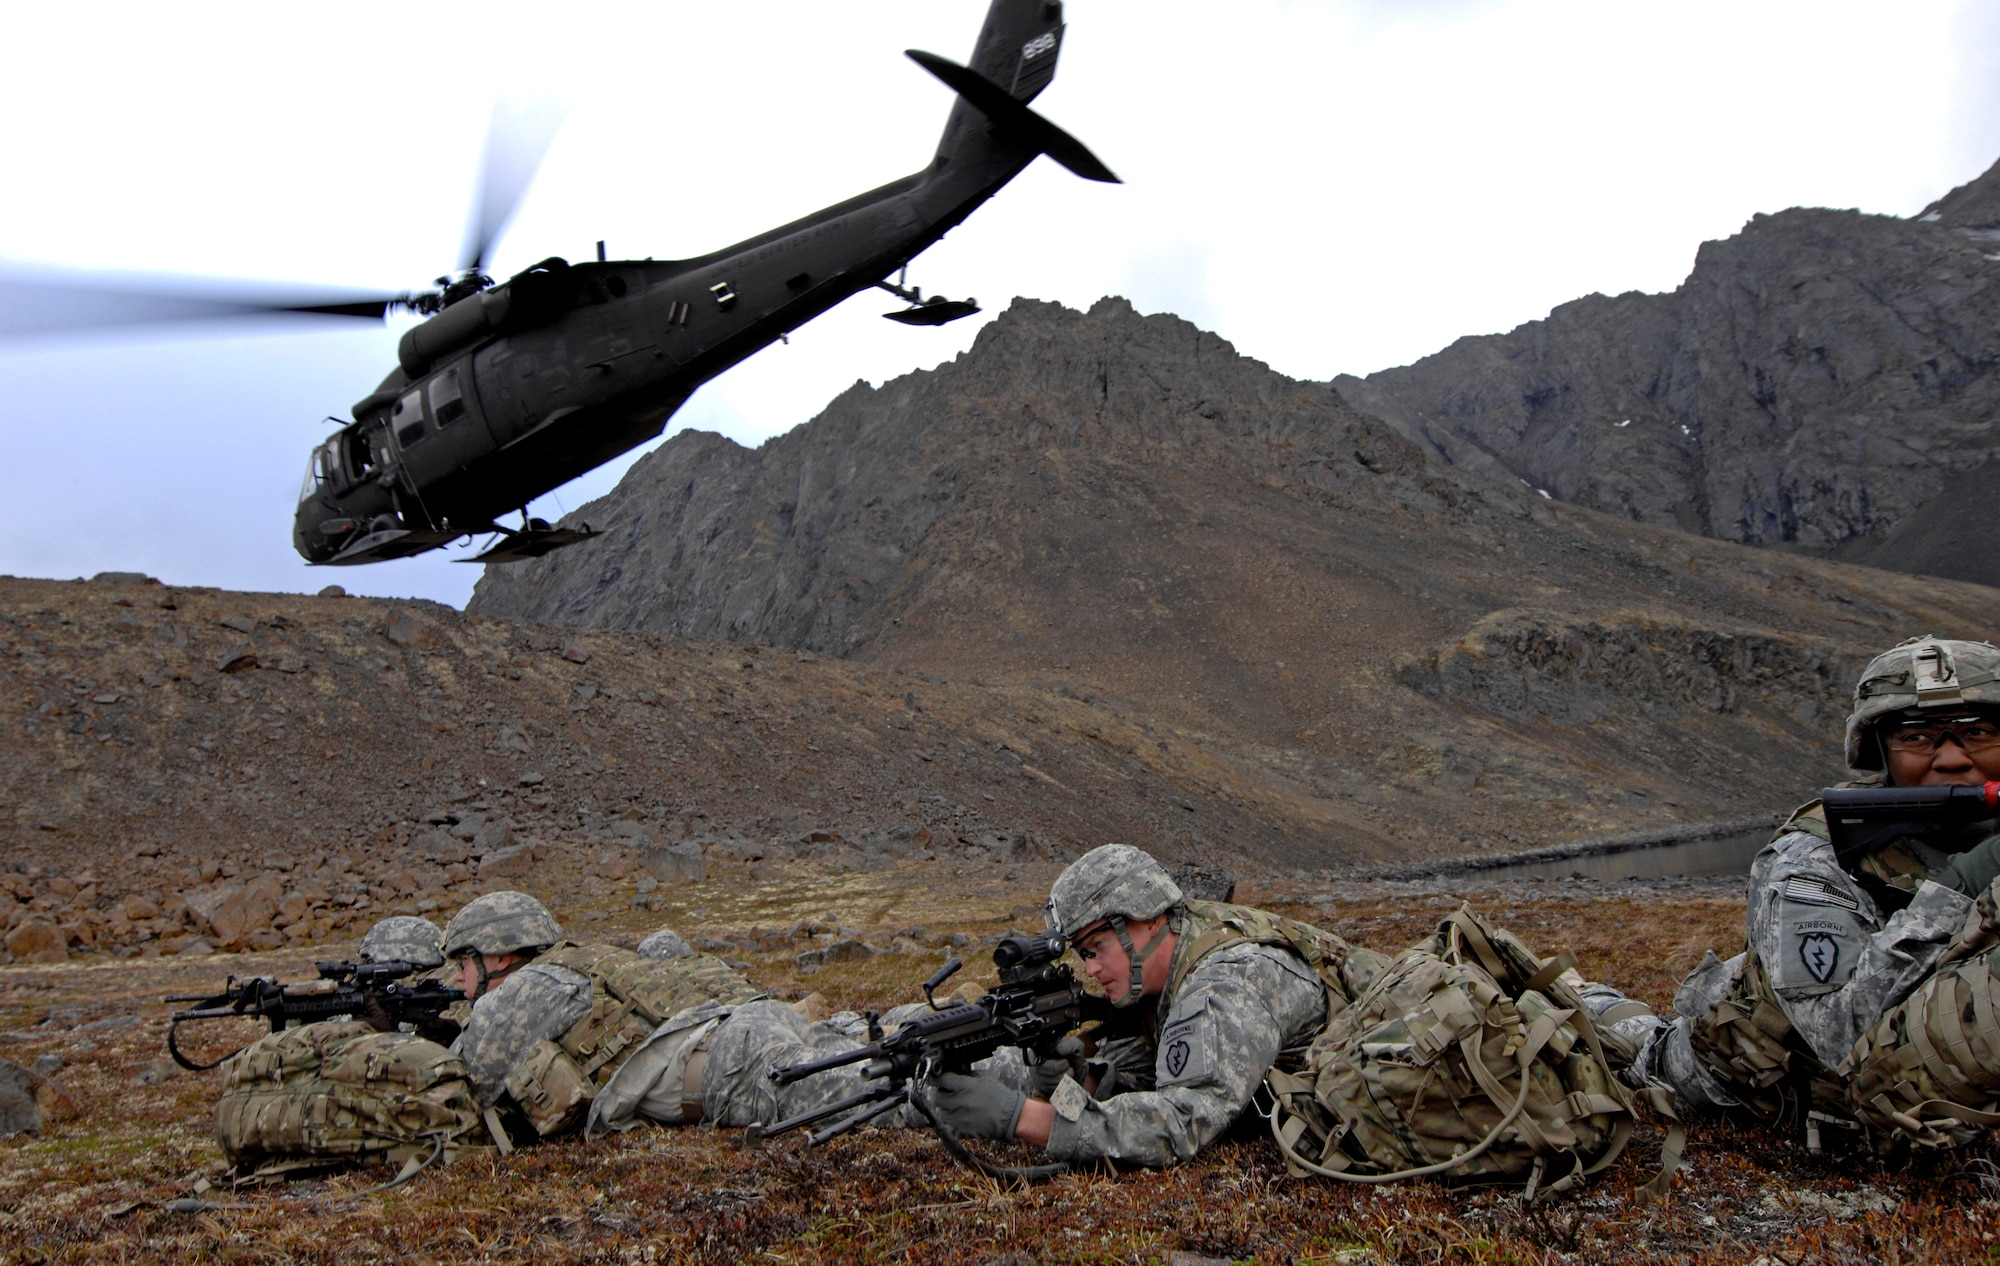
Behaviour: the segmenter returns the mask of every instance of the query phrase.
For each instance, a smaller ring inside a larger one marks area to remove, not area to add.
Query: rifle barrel
[[[773,1084],[785,1086],[817,1073],[878,1057],[883,1054],[881,1045],[872,1043],[853,1050],[828,1056],[815,1060],[772,1068],[768,1075]]]

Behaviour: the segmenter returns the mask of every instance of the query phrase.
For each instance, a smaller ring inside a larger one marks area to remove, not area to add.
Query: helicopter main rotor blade
[[[9,339],[78,330],[294,315],[317,315],[379,320],[408,296],[367,296],[346,292],[302,292],[273,287],[252,290],[242,282],[209,282],[183,278],[110,283],[98,277],[69,277],[46,274],[0,276],[0,337]]]
[[[567,112],[563,105],[544,99],[502,97],[495,101],[486,139],[479,184],[461,257],[461,272],[477,272],[485,266],[497,241],[520,205]]]

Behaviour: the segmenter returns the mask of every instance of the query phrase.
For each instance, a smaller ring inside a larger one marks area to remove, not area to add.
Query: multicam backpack
[[[569,969],[590,978],[593,986],[591,1011],[551,1041],[542,1041],[506,1081],[506,1092],[538,1136],[547,1138],[582,1124],[595,1093],[655,1028],[683,1009],[710,1000],[736,1004],[758,996],[758,989],[723,961],[704,954],[655,961],[619,947],[565,943],[543,952],[534,961]]]
[[[481,1121],[464,1063],[448,1049],[414,1035],[377,1032],[363,1021],[328,1021],[271,1033],[223,1063],[223,1092],[214,1109],[213,1130],[229,1161],[240,1170],[269,1174],[349,1160],[446,1161],[470,1142],[484,1143]]]
[[[1513,936],[1488,925],[1468,907],[1461,907],[1426,941],[1403,952],[1354,1004],[1335,1016],[1311,1048],[1303,1075],[1274,1069],[1266,1079],[1275,1101],[1271,1127],[1292,1171],[1372,1184],[1426,1176],[1526,1184],[1528,1197],[1565,1190],[1613,1162],[1629,1141],[1635,1116],[1629,1093],[1615,1079],[1588,1009],[1563,976],[1573,961],[1568,954],[1544,962]],[[1681,1145],[1676,1122],[1663,1159],[1667,1170],[1645,1189],[1663,1195]],[[1544,1181],[1552,1162],[1565,1170],[1555,1182]]]

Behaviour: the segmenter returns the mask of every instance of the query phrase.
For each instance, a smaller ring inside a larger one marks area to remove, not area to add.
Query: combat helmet
[[[1095,848],[1073,863],[1055,880],[1045,914],[1050,930],[1069,940],[1102,920],[1110,926],[1128,957],[1131,975],[1126,994],[1112,1005],[1119,1007],[1135,1006],[1140,998],[1143,963],[1163,942],[1168,928],[1161,928],[1143,950],[1135,948],[1126,929],[1127,920],[1148,920],[1183,905],[1185,894],[1158,862],[1148,854],[1130,845],[1113,844]]]
[[[392,916],[376,922],[363,937],[356,952],[361,960],[372,964],[401,960],[421,969],[437,968],[445,963],[445,957],[441,950],[442,934],[436,925],[426,919],[413,916]]]
[[[443,954],[450,959],[472,950],[483,956],[540,951],[562,940],[562,929],[544,905],[534,898],[518,891],[501,891],[484,895],[468,903],[449,921],[443,935]]]
[[[1909,639],[1875,657],[1864,669],[1855,689],[1853,710],[1847,720],[1845,740],[1847,765],[1854,770],[1883,770],[1883,751],[1873,732],[1877,721],[1908,710],[1963,709],[1968,705],[2000,706],[2000,649],[1987,642],[1949,640],[1927,635]]]
[[[657,961],[661,961],[693,956],[695,951],[679,933],[670,928],[662,927],[642,939],[635,948],[640,956]]]

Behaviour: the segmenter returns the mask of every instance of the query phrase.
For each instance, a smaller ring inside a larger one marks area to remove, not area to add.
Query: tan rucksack
[[[565,968],[589,977],[593,986],[591,1011],[562,1033],[538,1044],[508,1077],[504,1090],[538,1137],[547,1138],[570,1131],[584,1122],[596,1091],[659,1025],[686,1008],[709,1000],[736,1004],[760,995],[758,989],[723,961],[704,954],[657,961],[614,946],[565,943],[537,955],[536,962]]]
[[[1489,926],[1466,905],[1445,920],[1430,939],[1403,952],[1361,997],[1335,1017],[1311,1048],[1302,1074],[1273,1069],[1266,1079],[1274,1098],[1272,1130],[1292,1171],[1369,1184],[1424,1177],[1527,1185],[1526,1197],[1566,1190],[1612,1163],[1630,1140],[1635,1115],[1631,1095],[1615,1078],[1587,1008],[1562,975],[1574,961],[1568,953],[1544,962],[1512,935]],[[1663,1194],[1682,1145],[1676,1121],[1663,1156],[1664,1172],[1646,1187],[1647,1194]],[[1671,1107],[1662,1095],[1649,1097],[1662,1112]]]
[[[240,1170],[269,1174],[345,1161],[448,1161],[468,1143],[485,1141],[465,1064],[447,1048],[410,1034],[377,1032],[363,1021],[328,1021],[271,1033],[222,1063],[223,1089],[213,1114],[214,1133],[230,1162]]]

